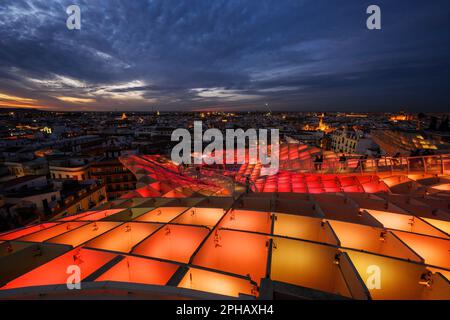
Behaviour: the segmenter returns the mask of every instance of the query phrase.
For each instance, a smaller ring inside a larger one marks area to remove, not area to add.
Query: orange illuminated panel
[[[110,281],[125,282],[146,284],[159,285],[166,285],[168,281],[179,267],[177,265],[148,259],[128,256],[122,260],[95,280],[96,282],[101,281]]]
[[[329,221],[333,229],[340,241],[342,247],[357,249],[371,252],[393,257],[396,257],[421,262],[424,260],[422,259],[390,232],[384,231],[383,229],[367,226],[343,222],[337,221]]]
[[[339,275],[339,271],[334,261],[336,255],[338,251],[335,247],[327,246],[308,242],[282,238],[273,238],[274,245],[272,251],[271,279],[300,286],[321,290],[326,292],[335,293],[335,280]]]
[[[328,243],[337,244],[336,241],[331,241],[326,237],[324,228],[326,228],[321,218],[315,218],[300,216],[276,213],[276,218],[274,228],[274,234],[293,238],[311,240],[311,241],[324,242]]]
[[[47,242],[71,245],[75,247],[88,241],[104,233],[121,224],[120,222],[93,222],[74,230],[69,232],[47,240]]]
[[[201,291],[233,297],[238,297],[240,293],[248,295],[256,295],[255,287],[247,280],[222,274],[194,268],[190,268],[189,270],[179,284],[178,287]]]
[[[450,234],[450,222],[448,221],[439,220],[435,219],[425,218],[423,219],[425,220],[432,225],[437,228],[448,234]]]
[[[32,234],[22,237],[17,240],[23,241],[42,242],[65,233],[87,224],[89,222],[65,222],[44,230],[36,232]]]
[[[11,281],[1,288],[1,290],[32,286],[65,284],[69,276],[67,270],[69,266],[76,265],[80,267],[80,271],[81,281],[87,277],[102,266],[114,258],[117,255],[109,253],[84,249],[76,249],[66,253],[59,257]]]
[[[443,183],[445,184],[441,184],[435,185],[434,184],[433,189],[436,189],[442,191],[450,191],[450,183]]]
[[[174,225],[167,225],[159,230],[141,243],[131,253],[152,257],[170,260],[187,263],[192,255],[203,240],[208,235],[209,230],[205,228],[188,226]]]
[[[441,273],[449,282],[450,280],[450,270],[447,270],[438,268],[428,267],[428,269],[434,273],[440,272],[438,273]]]
[[[272,224],[271,216],[269,212],[252,211],[244,210],[233,210],[227,214],[221,222],[220,225],[221,228],[227,228],[231,229],[251,231],[265,233],[270,234],[271,230],[271,222]]]
[[[124,210],[125,209],[109,209],[111,210],[106,210],[98,211],[89,215],[79,218],[75,219],[77,220],[82,221],[97,221],[105,218],[109,216],[117,213]]]
[[[57,220],[60,221],[70,221],[77,220],[79,219],[95,213],[100,211],[87,211],[79,214],[71,215],[65,217]]]
[[[164,223],[172,220],[179,215],[188,209],[190,208],[186,207],[161,207],[156,209],[155,209],[135,219],[135,221],[156,222]]]
[[[403,260],[350,250],[346,251],[364,283],[369,284],[368,288],[373,299],[379,300],[398,299],[413,300],[421,298],[425,286],[419,283],[422,276],[427,271],[425,266]]]
[[[214,208],[191,208],[184,213],[173,221],[173,223],[186,224],[197,225],[201,225],[209,227],[214,227],[223,215],[225,211],[221,208],[218,209]]]
[[[266,270],[268,249],[267,247],[269,239],[267,236],[227,230],[220,230],[211,235],[195,256],[193,260],[193,264],[209,268],[228,272],[245,276],[249,274],[254,281],[259,283],[261,278],[265,277]]]
[[[435,266],[450,269],[450,240],[409,233],[406,232],[394,231],[395,234],[413,250],[418,253],[421,257],[425,259],[425,263]]]
[[[441,231],[428,224],[419,218],[410,215],[398,214],[388,212],[373,210],[367,210],[368,212],[387,228],[417,233],[424,234],[432,236],[445,237],[446,235]]]
[[[138,243],[148,236],[160,227],[160,224],[141,223],[135,222],[137,223],[126,223],[88,242],[85,246],[88,247],[96,248],[127,253],[130,252],[134,245]]]
[[[0,240],[7,241],[16,239],[23,236],[27,235],[50,228],[58,224],[59,223],[45,223],[37,225],[36,225],[19,229],[18,230],[14,230],[10,232],[4,233],[0,235]]]

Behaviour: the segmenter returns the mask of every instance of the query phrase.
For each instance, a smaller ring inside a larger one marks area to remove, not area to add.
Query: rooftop
[[[73,296],[80,298],[126,297],[130,292],[141,298],[175,298],[206,299],[217,298],[268,299],[285,296],[301,299],[412,299],[450,299],[450,222],[449,189],[440,187],[449,183],[446,173],[431,173],[409,174],[403,171],[366,174],[362,173],[334,172],[333,175],[313,172],[283,171],[276,176],[277,188],[257,188],[256,192],[244,193],[238,176],[231,177],[227,171],[203,172],[200,178],[179,172],[179,168],[162,156],[124,156],[121,161],[134,173],[142,187],[117,200],[103,204],[86,212],[0,234],[0,298],[8,299],[49,297],[54,298]],[[82,290],[66,290],[67,266],[75,264],[81,268]],[[382,286],[372,285],[368,278],[379,271]],[[230,179],[235,179],[235,190],[227,189]],[[37,259],[35,252],[39,246],[41,254]],[[298,159],[287,156],[283,161]],[[310,191],[320,187],[320,193]],[[260,177],[255,173],[256,184]]]

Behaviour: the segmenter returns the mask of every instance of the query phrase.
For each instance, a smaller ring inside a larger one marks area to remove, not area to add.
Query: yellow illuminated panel
[[[274,228],[274,234],[293,238],[311,240],[311,241],[328,242],[325,237],[324,230],[325,226],[323,223],[321,218],[314,218],[277,213]]]
[[[191,208],[175,219],[172,223],[186,224],[207,226],[208,227],[214,227],[222,217],[224,214],[224,210],[221,208],[217,209],[211,208]]]
[[[364,283],[365,283],[373,299],[404,299],[408,300],[415,299],[420,299],[424,286],[419,284],[422,274],[426,273],[426,268],[422,265],[413,263],[398,259],[379,256],[374,254],[358,252],[351,250],[346,250]],[[379,278],[379,283],[376,282]]]
[[[399,214],[388,212],[373,210],[367,210],[370,214],[387,228],[411,232],[424,234],[434,236],[444,236],[442,232],[439,230],[421,220],[420,218],[409,215]]]
[[[435,227],[445,232],[445,233],[450,234],[450,222],[448,221],[439,220],[427,218],[424,218],[425,222],[426,221]]]
[[[188,209],[190,209],[186,207],[162,207],[153,210],[138,217],[135,221],[156,222],[165,223],[163,222],[168,222],[172,220],[179,215]]]
[[[257,293],[254,286],[247,280],[222,274],[198,269],[190,268],[187,273],[181,281],[178,287],[185,288],[218,294],[227,296],[238,297],[240,293],[248,295],[256,295]]]
[[[335,292],[335,288],[336,280],[339,275],[338,266],[334,263],[335,257],[338,252],[337,248],[302,241],[280,238],[275,238],[272,253],[271,278],[274,280],[329,292],[344,294],[344,292]]]

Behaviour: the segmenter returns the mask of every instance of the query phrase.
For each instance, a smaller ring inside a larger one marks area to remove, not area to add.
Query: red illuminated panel
[[[253,280],[259,283],[260,279],[265,276],[268,250],[267,246],[269,238],[265,236],[241,232],[225,230],[221,230],[210,236],[198,253],[194,256],[193,264],[237,274],[245,276],[249,273]]]
[[[138,243],[155,231],[161,226],[157,224],[143,223],[126,223],[92,240],[86,244],[86,247],[96,248],[127,253]]]
[[[173,221],[173,223],[186,224],[197,225],[201,225],[210,227],[214,227],[223,215],[225,211],[221,208],[217,209],[213,208],[191,208],[184,213]]]
[[[88,241],[104,233],[121,224],[120,222],[93,222],[74,230],[56,237],[47,240],[47,242],[71,245],[75,247]]]
[[[35,232],[41,231],[48,228],[52,227],[58,224],[59,223],[44,223],[42,224],[36,225],[16,230],[6,233],[4,233],[0,235],[0,240],[7,241],[19,238],[20,237],[31,234]]]
[[[125,209],[111,209],[109,210],[98,211],[96,212],[91,214],[80,218],[75,220],[84,221],[96,221],[105,218],[109,216],[117,213],[124,210]]]
[[[269,212],[252,211],[242,210],[234,210],[229,212],[225,218],[221,221],[220,226],[222,228],[227,228],[231,229],[251,231],[265,233],[270,233],[271,229],[271,217]]]
[[[446,239],[431,237],[412,233],[397,231],[393,231],[398,237],[423,258],[425,259],[425,263],[435,266],[450,269],[450,240]]]
[[[387,192],[389,191],[388,188],[384,182],[380,181],[377,181],[373,182],[363,183],[362,186],[365,192],[368,193]]]
[[[132,251],[132,253],[151,257],[153,257],[187,263],[192,255],[203,240],[208,235],[209,230],[205,228],[187,226],[173,225],[167,225],[145,240]]]
[[[248,295],[256,295],[255,287],[247,280],[222,274],[194,268],[191,267],[179,284],[178,287],[201,291],[228,296],[238,297],[240,293]]]
[[[42,242],[65,233],[87,224],[89,222],[65,222],[67,223],[62,223],[47,229],[33,233],[29,235],[22,237],[17,240],[23,241]]]
[[[116,255],[109,253],[84,249],[75,249],[29,272],[11,281],[0,289],[10,289],[22,287],[48,285],[65,284],[68,278],[67,268],[72,265],[76,265],[80,267],[80,272],[81,280],[83,280],[106,263],[113,259]]]
[[[94,281],[112,281],[159,285],[165,285],[176,271],[178,266],[173,264],[142,258],[128,256],[99,277]]]
[[[185,207],[160,207],[149,212],[137,218],[135,221],[156,222],[162,222],[162,223],[171,221],[172,220],[183,212],[189,208]]]

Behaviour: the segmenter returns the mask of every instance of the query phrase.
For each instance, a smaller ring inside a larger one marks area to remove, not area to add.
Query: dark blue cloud
[[[199,109],[211,106],[248,109],[263,108],[266,101],[278,110],[341,110],[378,111],[399,108],[417,111],[448,110],[450,99],[448,94],[450,67],[448,0],[422,1],[374,1],[382,8],[382,31],[369,31],[365,26],[367,6],[374,3],[368,1],[276,0],[245,1],[231,0],[147,0],[80,0],[76,1],[18,0],[2,0],[0,11],[0,93],[35,99],[40,105],[45,104],[57,108],[75,109],[79,108],[106,109],[124,108],[145,110],[157,107],[162,110]],[[64,10],[73,3],[81,7],[82,22],[80,31],[69,31],[65,25],[67,16]],[[82,99],[76,102],[62,98]]]

